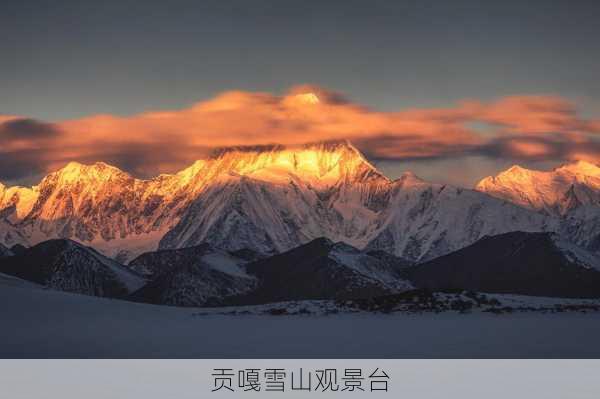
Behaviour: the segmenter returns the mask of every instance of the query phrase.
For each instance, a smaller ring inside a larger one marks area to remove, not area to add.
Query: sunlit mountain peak
[[[600,167],[593,163],[583,160],[578,160],[573,162],[563,165],[556,170],[561,171],[570,172],[574,174],[580,174],[590,176],[595,176],[600,177]]]
[[[305,104],[319,104],[320,102],[319,96],[313,92],[305,92],[307,93],[302,93],[295,95],[295,99],[298,103]]]
[[[96,162],[92,164],[83,164],[75,161],[71,161],[61,169],[49,175],[64,183],[92,180],[97,181],[107,181],[119,177],[129,177],[129,175],[116,167],[103,162]]]
[[[543,210],[550,214],[563,215],[573,209],[575,205],[589,205],[599,203],[600,177],[600,168],[592,163],[581,160],[568,163],[549,171],[528,169],[516,165],[494,176],[487,177],[479,182],[475,188],[488,194],[530,209]]]

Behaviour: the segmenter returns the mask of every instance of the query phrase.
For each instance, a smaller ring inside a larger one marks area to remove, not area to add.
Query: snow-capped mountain
[[[43,242],[18,254],[0,259],[0,272],[57,290],[96,296],[117,297],[123,297],[136,290],[146,283],[144,279],[127,268],[104,256],[93,249],[70,240],[58,239]]]
[[[336,242],[342,241],[359,248],[381,249],[412,260],[434,257],[465,246],[486,235],[518,230],[529,231],[543,231],[554,228],[554,222],[532,212],[475,191],[423,182],[410,173],[395,181],[389,180],[374,167],[353,147],[346,142],[311,146],[293,150],[276,148],[264,149],[233,149],[221,154],[232,164],[249,157],[245,168],[236,168],[237,172],[222,177],[218,184],[211,185],[185,212],[177,226],[166,234],[159,245],[163,248],[182,247],[207,242],[230,250],[248,248],[267,254],[284,251],[319,237],[326,237]]]
[[[526,169],[516,165],[494,177],[487,177],[477,184],[476,189],[496,197],[533,210],[543,211],[551,215],[563,215],[577,208],[587,205],[600,206],[600,166],[584,161],[578,161],[561,166],[550,171],[539,171]]]
[[[248,262],[225,251],[216,249],[208,244],[202,245],[180,249],[164,250],[142,254],[128,265],[133,269],[140,272],[153,280],[149,283],[131,295],[130,299],[143,302],[175,306],[213,306],[221,304],[230,297],[243,294],[256,286],[257,280],[252,276],[247,274],[244,265]]]
[[[137,179],[114,167],[101,163],[86,165],[72,163],[44,178],[38,185],[31,188],[0,186],[0,241],[7,245],[19,243],[29,246],[51,238],[69,238],[93,247],[106,255],[125,262],[144,252],[193,246],[205,243],[230,251],[245,249],[266,255],[283,252],[320,237],[326,237],[335,242],[344,242],[360,249],[384,250],[411,260],[423,260],[442,255],[470,244],[484,236],[512,231],[559,231],[559,223],[555,219],[493,197],[483,192],[424,182],[409,173],[394,181],[387,178],[365,159],[357,149],[347,142],[327,142],[288,148],[280,146],[247,147],[222,149],[176,174],[159,176],[149,180]],[[582,236],[588,227],[574,224],[569,229]],[[579,200],[583,197],[578,187],[574,192]]]
[[[485,237],[473,244],[457,251],[406,270],[406,277],[417,286],[433,290],[456,289],[466,289],[476,291],[558,297],[600,297],[600,259],[593,254],[577,246],[567,242],[555,233],[534,233],[512,232],[492,237]]]
[[[421,261],[437,257],[464,247],[487,235],[495,235],[512,231],[546,231],[555,229],[555,221],[510,203],[489,196],[476,191],[446,185],[426,183],[411,173],[405,173],[402,177],[394,182],[392,186],[390,203],[379,217],[379,222],[382,226],[368,244],[366,248],[383,250],[408,259]]]
[[[211,156],[174,175],[162,175],[150,180],[141,180],[104,163],[85,165],[72,162],[60,170],[47,176],[36,186],[29,188],[0,186],[0,239],[7,244],[21,243],[30,245],[52,238],[70,238],[84,243],[120,260],[127,260],[143,252],[156,249],[162,238],[161,248],[185,247],[207,241],[234,249],[249,247],[265,252],[280,251],[325,234],[334,238],[344,238],[351,241],[363,240],[372,219],[385,202],[386,191],[382,189],[389,181],[364,159],[356,149],[347,143],[320,143],[292,149],[275,146],[252,148],[233,148],[217,151]]]
[[[376,227],[375,220],[388,201],[390,181],[372,166],[352,145],[345,143],[322,143],[291,149],[280,147],[229,149],[215,154],[216,165],[209,168],[225,171],[212,180],[203,193],[192,204],[182,217],[178,225],[167,234],[160,243],[161,248],[182,247],[207,242],[219,247],[233,250],[248,248],[264,253],[280,252],[325,235],[335,241],[343,240],[359,246],[363,245]]]
[[[178,213],[186,203],[179,190],[180,180],[173,176],[160,176],[151,180],[139,180],[116,168],[103,163],[88,165],[71,162],[62,169],[47,176],[38,185],[31,188],[16,187],[0,190],[0,208],[6,225],[10,225],[3,235],[15,236],[14,230],[20,234],[9,242],[32,244],[53,238],[70,238],[92,246],[110,256],[129,258],[129,252],[138,253],[143,250],[155,248],[158,241],[167,230],[174,225]]]
[[[539,171],[526,169],[518,166],[514,166],[494,177],[488,177],[484,179],[477,185],[476,189],[496,197],[539,212],[555,219],[554,227],[547,230],[558,232],[563,237],[590,251],[597,253],[600,251],[600,167],[592,163],[584,161],[577,161],[560,166],[550,171]]]

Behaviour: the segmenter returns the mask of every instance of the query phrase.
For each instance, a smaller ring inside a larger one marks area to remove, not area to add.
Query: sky
[[[64,1],[3,1],[0,16],[0,164],[0,182],[26,184],[69,161],[107,161],[140,176],[177,171],[217,146],[273,143],[295,144],[322,139],[349,139],[392,178],[409,168],[425,179],[468,186],[515,163],[545,169],[573,159],[600,160],[600,78],[600,3],[596,1],[362,1],[127,1]],[[298,94],[316,93],[319,103],[296,101]]]

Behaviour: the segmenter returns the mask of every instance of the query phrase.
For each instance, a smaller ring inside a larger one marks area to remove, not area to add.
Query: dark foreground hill
[[[64,291],[89,295],[108,297],[124,297],[143,285],[146,281],[142,277],[111,259],[103,256],[93,249],[70,240],[62,239],[46,241],[27,249],[22,250],[20,254],[0,259],[0,272],[10,275],[54,289]]]
[[[344,243],[335,243],[325,238],[319,238],[284,253],[251,263],[247,267],[248,273],[256,276],[259,281],[258,288],[242,298],[238,298],[238,303],[261,303],[305,299],[339,299],[368,297],[404,291],[412,288],[411,284],[402,278],[401,273],[410,263],[390,255],[383,256],[380,252],[366,253]]]
[[[157,304],[176,306],[216,306],[221,304],[230,297],[242,294],[254,288],[257,282],[254,277],[246,273],[244,265],[248,262],[226,251],[217,249],[208,244],[203,244],[196,246],[179,249],[155,251],[143,254],[130,263],[131,268],[153,279],[146,285],[128,298],[135,301]]]
[[[534,233],[514,232],[490,237],[486,237],[467,247],[407,270],[405,276],[417,286],[432,290],[463,289],[494,293],[507,293],[557,297],[600,297],[600,260],[590,253],[578,247],[560,240],[556,235],[549,233]]]

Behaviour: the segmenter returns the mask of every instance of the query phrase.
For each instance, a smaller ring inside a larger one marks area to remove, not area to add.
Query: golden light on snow
[[[314,93],[310,92],[308,93],[300,94],[296,95],[296,99],[301,103],[306,104],[317,104],[320,102],[319,97]]]

